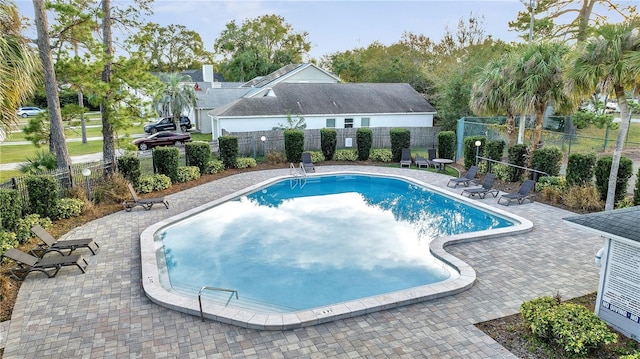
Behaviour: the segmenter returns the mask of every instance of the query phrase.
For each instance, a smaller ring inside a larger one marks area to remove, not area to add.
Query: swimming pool
[[[310,176],[303,181],[286,178],[275,179],[150,227],[140,238],[153,235],[158,283],[145,281],[145,291],[151,299],[158,286],[171,296],[186,306],[170,305],[175,309],[193,313],[193,301],[202,285],[236,289],[241,298],[237,300],[222,292],[206,292],[203,310],[207,317],[248,327],[278,329],[298,327],[410,303],[441,295],[442,288],[455,292],[471,286],[475,274],[456,259],[429,246],[442,238],[467,237],[470,231],[480,236],[522,229],[523,221],[475,206],[472,202],[437,193],[427,185],[403,178],[363,174],[341,173],[328,176]]]

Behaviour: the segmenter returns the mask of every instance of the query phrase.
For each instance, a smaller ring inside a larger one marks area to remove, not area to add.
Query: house
[[[404,83],[299,83],[281,82],[272,86],[255,91],[207,113],[211,119],[212,138],[216,138],[223,134],[223,130],[229,132],[240,132],[270,130],[288,123],[288,117],[303,117],[308,129],[375,127],[432,127],[435,110],[425,99],[408,84]]]

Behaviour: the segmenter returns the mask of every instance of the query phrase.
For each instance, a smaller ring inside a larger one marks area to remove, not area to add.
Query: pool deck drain
[[[505,237],[451,245],[445,251],[467,263],[476,271],[477,279],[470,289],[454,295],[294,330],[268,331],[243,328],[210,320],[200,321],[199,316],[181,313],[156,305],[143,292],[139,237],[141,232],[154,223],[271,178],[288,174],[288,169],[245,172],[169,196],[171,209],[135,210],[129,213],[122,211],[75,228],[67,237],[93,237],[102,247],[95,256],[83,252],[90,264],[86,275],[65,268],[53,279],[37,274],[30,275],[21,287],[9,326],[3,358],[37,357],[42,358],[76,357],[81,358],[125,357],[132,358],[154,357],[215,358],[318,358],[393,357],[404,358],[427,357],[450,358],[516,358],[473,325],[476,323],[516,313],[521,302],[538,296],[559,294],[568,299],[596,291],[599,269],[593,265],[593,248],[603,243],[598,236],[567,226],[561,219],[575,213],[537,203],[504,207],[496,204],[497,199],[487,198],[479,201],[529,219],[534,223],[533,231]],[[361,166],[319,166],[317,172],[359,171],[406,176],[440,187],[459,196],[461,189],[446,189],[446,183],[449,177],[431,172],[396,168]]]

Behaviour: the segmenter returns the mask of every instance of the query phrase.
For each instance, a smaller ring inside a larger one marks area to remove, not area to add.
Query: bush
[[[221,136],[218,138],[219,144],[220,156],[223,163],[227,169],[231,168],[235,165],[238,154],[238,138],[234,136]]]
[[[512,146],[508,150],[508,160],[509,164],[510,164],[522,167],[526,167],[526,161],[527,149],[526,145],[522,144],[517,144]],[[524,169],[513,167],[509,167],[510,175],[509,182],[517,182],[521,181],[524,173]]]
[[[253,168],[257,166],[256,160],[254,158],[248,157],[242,157],[236,159],[235,167],[240,169],[249,168]]]
[[[178,168],[177,178],[177,182],[183,183],[200,178],[200,168],[196,166],[182,166]]]
[[[25,179],[25,185],[26,185],[29,197],[29,213],[37,214],[43,217],[48,217],[53,219],[57,219],[56,206],[58,199],[58,183],[52,176],[30,176]]]
[[[42,217],[36,214],[31,214],[19,219],[15,233],[17,241],[22,244],[26,243],[29,239],[33,237],[31,230],[32,227],[37,224],[41,225],[45,229],[51,227],[52,223],[50,219],[46,217]]]
[[[487,141],[484,150],[484,157],[490,158],[491,160],[498,161],[502,161],[504,150],[506,146],[506,142],[502,140],[490,140],[492,141]]]
[[[200,141],[195,141],[190,143],[185,143],[185,153],[186,161],[187,165],[191,166],[195,166],[199,168],[200,174],[205,173],[208,162],[211,160],[211,149],[208,142]]]
[[[634,188],[633,204],[636,205],[640,205],[640,167],[636,175],[635,190]]]
[[[311,161],[314,163],[317,163],[322,162],[326,159],[321,151],[308,151],[311,157]]]
[[[284,153],[280,152],[272,151],[274,152],[268,152],[266,157],[267,163],[272,164],[276,164],[287,163],[287,161],[286,157]]]
[[[392,162],[392,157],[393,159],[392,153],[390,149],[372,149],[370,153],[370,160],[375,161],[381,162],[388,163]]]
[[[225,169],[224,163],[220,160],[212,160],[207,163],[207,166],[205,170],[205,173],[211,174],[220,173],[224,171]]]
[[[569,187],[563,196],[563,203],[568,207],[574,209],[580,209],[584,211],[599,211],[604,208],[604,204],[602,200],[600,200],[599,194],[597,188],[593,185],[588,185],[587,184],[580,186],[573,186]]]
[[[332,128],[324,128],[320,130],[321,140],[321,147],[322,153],[324,157],[327,161],[333,160],[333,157],[336,150],[337,144],[337,131]]]
[[[592,153],[590,154],[582,154],[574,153],[569,156],[566,172],[566,181],[569,186],[587,184],[591,184],[594,173],[594,168],[596,161],[596,155]]]
[[[547,338],[551,335],[548,317],[544,314],[551,312],[559,303],[559,299],[547,296],[543,296],[524,302],[520,307],[520,313],[525,324],[530,327],[530,328],[535,335],[540,337]]]
[[[82,212],[83,207],[84,203],[82,200],[71,198],[61,198],[57,204],[57,208],[58,218],[63,219],[80,216]]]
[[[597,160],[595,168],[596,186],[600,195],[601,200],[605,201],[607,196],[609,176],[610,174],[612,163],[612,156],[604,156]],[[621,201],[626,196],[628,181],[632,174],[633,163],[629,158],[622,156],[620,159],[614,198],[614,202]]]
[[[567,186],[567,179],[563,176],[552,176],[548,177],[544,176],[539,178],[535,186],[536,192],[540,192],[547,188],[553,188],[560,191],[560,192],[564,192]]]
[[[341,149],[336,151],[334,155],[334,160],[339,161],[357,161],[358,157],[358,152],[354,149]]]
[[[454,159],[456,148],[455,149],[456,143],[456,136],[455,132],[451,131],[440,131],[437,136],[438,142],[438,158]]]
[[[130,154],[125,155],[117,158],[117,164],[119,173],[126,179],[135,186],[136,186],[141,175],[141,163],[139,158]]]
[[[152,152],[154,166],[156,170],[156,173],[165,175],[170,178],[172,183],[177,182],[178,178],[178,168],[180,164],[180,152],[178,148],[174,147],[155,147]]]
[[[127,181],[123,176],[118,173],[114,173],[102,178],[95,183],[94,184],[92,190],[92,202],[97,203],[120,203],[126,199],[130,199],[130,194],[127,185]],[[138,185],[132,183],[135,189]],[[140,180],[138,177],[138,184]]]
[[[14,231],[16,227],[18,218],[20,218],[22,214],[22,203],[20,195],[17,190],[9,189],[0,189],[0,228],[3,228],[9,231]]]
[[[139,184],[136,190],[141,193],[150,193],[150,192],[163,190],[171,187],[172,183],[171,179],[167,176],[162,174],[158,174],[151,176],[142,176],[140,179]]]
[[[391,128],[390,131],[390,135],[391,149],[393,157],[393,162],[399,162],[401,158],[402,149],[406,148],[410,148],[410,138],[411,134],[410,130],[403,128]]]
[[[4,229],[0,229],[0,255],[7,251],[8,249],[18,247],[19,243],[16,238],[16,234],[14,232],[5,230]]]
[[[492,173],[495,174],[497,180],[498,179],[509,183],[512,175],[511,169],[513,169],[507,165],[503,164],[495,164],[492,168]]]
[[[562,161],[563,155],[559,148],[553,147],[543,147],[533,151],[531,159],[531,167],[536,170],[544,172],[551,176],[555,176],[559,175]],[[532,172],[532,178],[535,178],[535,172]]]
[[[285,154],[288,162],[293,163],[297,163],[301,162],[301,155],[304,149],[304,133],[302,130],[294,129],[286,129],[284,132]]]
[[[357,141],[358,160],[365,161],[369,159],[373,140],[372,130],[369,128],[358,128],[356,134]]]
[[[465,138],[464,137],[463,145],[464,163],[465,169],[468,169],[476,163],[476,149],[475,142],[480,140],[481,144],[478,150],[478,155],[483,157],[484,153],[486,138],[482,136],[470,136]]]

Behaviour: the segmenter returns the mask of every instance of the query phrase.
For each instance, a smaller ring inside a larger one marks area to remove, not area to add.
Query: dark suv
[[[153,124],[148,124],[144,126],[144,131],[147,133],[154,134],[160,131],[165,131],[169,130],[172,131],[176,131],[176,126],[174,122],[172,117],[167,117],[159,120]],[[187,116],[180,116],[179,120],[180,122],[180,128],[182,132],[185,132],[193,127],[190,120]]]

